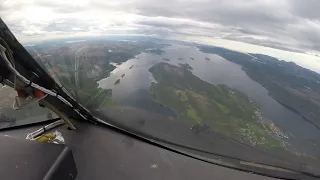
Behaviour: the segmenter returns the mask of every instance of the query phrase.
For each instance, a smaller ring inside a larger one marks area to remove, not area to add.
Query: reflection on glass
[[[0,85],[0,129],[5,128],[16,126],[24,125],[33,123],[40,122],[51,119],[57,117],[53,112],[46,108],[43,108],[39,106],[37,101],[32,102],[28,104],[22,108],[18,110],[13,109],[14,100],[17,95],[17,92],[12,89],[11,87]]]

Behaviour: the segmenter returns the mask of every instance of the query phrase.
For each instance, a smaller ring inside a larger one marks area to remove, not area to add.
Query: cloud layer
[[[213,38],[221,38],[292,51],[301,52],[320,52],[320,13],[317,13],[320,8],[320,1],[316,0],[239,0],[235,1],[229,0],[164,0],[160,1],[142,0],[119,0],[115,1],[93,0],[12,0],[5,0],[0,3],[0,15],[19,39],[24,43],[36,39],[43,39],[72,36],[111,34],[150,34],[163,37],[202,36]]]

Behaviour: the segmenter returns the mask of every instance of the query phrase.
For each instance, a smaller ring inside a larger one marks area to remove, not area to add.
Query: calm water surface
[[[137,56],[137,59],[131,59],[120,65],[112,72],[110,77],[99,81],[100,87],[113,89],[113,98],[121,104],[139,107],[157,113],[164,113],[170,116],[176,116],[173,111],[164,107],[151,99],[149,92],[150,83],[154,80],[148,69],[159,62],[166,62],[161,59],[166,58],[170,59],[169,63],[175,65],[179,63],[187,63],[193,68],[192,72],[201,79],[212,84],[224,84],[230,87],[238,90],[244,93],[258,103],[263,115],[268,121],[272,121],[284,131],[291,134],[289,141],[293,147],[300,151],[315,157],[320,157],[319,147],[320,145],[320,131],[315,127],[304,119],[298,114],[288,109],[269,96],[267,90],[258,83],[249,78],[239,65],[228,61],[217,55],[204,53],[200,51],[195,47],[178,45],[173,45],[165,49],[166,54],[162,55],[143,53]],[[120,78],[120,83],[116,85],[113,83]],[[206,57],[210,58],[210,61],[206,60]],[[183,61],[178,59],[183,57]],[[190,60],[191,57],[196,60]],[[125,74],[123,78],[120,77]],[[132,69],[129,68],[133,65]]]

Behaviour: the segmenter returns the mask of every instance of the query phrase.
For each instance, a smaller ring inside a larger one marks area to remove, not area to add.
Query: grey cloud
[[[171,0],[158,5],[152,2],[143,2],[137,6],[138,12],[143,15],[150,16],[182,17],[187,18],[196,19],[204,21],[218,23],[235,26],[238,25],[251,25],[257,23],[261,25],[263,21],[266,24],[276,24],[280,23],[293,21],[293,20],[289,13],[288,15],[281,11],[276,11],[282,8],[273,3],[274,4],[262,3],[265,1],[250,1],[246,0],[228,1],[220,1],[216,0],[206,1],[188,1],[184,2],[176,0]]]
[[[32,23],[26,20],[19,20],[17,21],[7,22],[7,24],[11,31],[15,34],[33,35],[39,35],[42,33],[36,32],[42,29],[40,28],[45,26],[45,24],[41,23],[36,23],[32,22]]]
[[[155,33],[162,37],[169,36],[173,34],[214,37],[218,37],[281,49],[298,52],[313,50],[319,51],[320,47],[320,13],[317,13],[320,8],[320,0],[235,0],[237,1],[229,0],[165,0],[159,1],[151,0],[121,0],[109,2],[101,0],[93,0],[84,5],[76,3],[68,3],[68,1],[58,1],[50,0],[48,1],[35,1],[35,6],[48,8],[58,15],[71,15],[77,12],[112,12],[116,14],[119,12],[139,15],[138,19],[134,20],[133,24],[126,24],[126,21],[122,22],[112,21],[110,28],[115,27],[121,28],[127,26],[134,27],[134,32],[150,34]],[[11,23],[15,32],[23,32],[24,28],[34,26],[41,27],[44,32],[60,32],[71,33],[75,31],[89,32],[93,28],[99,25],[87,20],[63,18],[44,24],[28,24],[19,22]],[[11,8],[0,2],[0,16],[2,14],[1,10]],[[105,32],[113,32],[115,30],[99,29]]]
[[[76,19],[59,19],[50,23],[45,27],[43,29],[44,31],[51,32],[59,31],[64,32],[81,31],[87,32],[89,29],[90,23]],[[75,29],[79,29],[80,30],[75,30]]]
[[[133,2],[127,2],[121,3],[121,1],[119,1],[119,6],[108,5],[108,4],[103,1],[96,0],[90,1],[83,5],[76,3],[68,3],[68,1],[55,1],[52,0],[48,1],[39,1],[37,4],[38,6],[43,7],[49,8],[55,12],[56,13],[67,13],[65,14],[71,13],[75,13],[88,10],[108,11],[109,10],[113,12],[119,11],[124,12],[129,12],[134,6],[135,5],[131,3]]]
[[[206,30],[216,30],[221,27],[218,27],[212,24],[203,24],[196,21],[178,21],[174,19],[167,18],[163,19],[158,19],[155,17],[149,17],[148,19],[144,20],[140,20],[136,22],[137,24],[150,26],[155,27],[172,29],[191,28],[189,27],[200,28]]]
[[[220,33],[222,32],[225,33],[229,33],[236,32],[235,30],[221,26],[216,24],[202,23],[196,21],[186,20],[180,20],[168,18],[166,18],[150,17],[146,19],[135,22],[140,25],[148,26],[148,27],[153,29],[157,32],[161,31],[162,33],[161,35],[163,38],[164,34],[169,37],[170,33],[172,35],[186,35],[199,36],[216,37],[220,37],[224,36]]]
[[[0,17],[8,16],[13,11],[18,11],[24,7],[29,6],[27,5],[31,5],[29,4],[31,3],[24,1],[17,3],[13,2],[11,3],[7,3],[11,0],[2,0],[4,1],[0,1]]]
[[[171,0],[161,4],[157,4],[145,2],[138,5],[137,8],[139,14],[147,16],[160,16],[182,18],[189,18],[200,21],[218,24],[225,27],[223,31],[230,32],[241,37],[245,35],[252,35],[269,37],[269,39],[278,39],[283,42],[276,45],[272,45],[274,42],[267,39],[264,40],[263,44],[272,47],[276,47],[280,48],[282,43],[282,49],[294,49],[301,48],[307,50],[319,50],[320,27],[310,25],[307,21],[310,19],[316,19],[319,26],[320,18],[319,13],[315,13],[320,5],[320,1],[315,0],[313,1],[257,1],[252,0],[222,1],[215,0],[205,1],[190,1],[184,2],[176,0]],[[294,48],[288,48],[288,45],[293,42],[299,44]],[[249,42],[248,39],[242,38],[233,38],[240,41]],[[304,29],[298,28],[297,24],[306,28]],[[262,44],[262,40],[260,40],[259,44]]]
[[[0,3],[0,11],[2,12],[6,10],[6,6],[5,8],[3,3]]]
[[[299,41],[300,46],[305,48],[308,49],[319,50],[320,48],[320,24],[317,24],[313,22],[307,21],[303,22],[301,22],[294,25],[291,25],[286,27],[287,33],[287,35],[289,35],[296,40]]]
[[[291,9],[292,7],[292,12],[297,15],[308,19],[319,21],[320,19],[320,14],[319,12],[320,8],[320,4],[319,0],[292,0]]]
[[[287,51],[303,53],[304,51],[301,50],[293,47],[288,46],[290,45],[285,45],[276,41],[271,40],[265,41],[266,40],[261,40],[249,37],[242,37],[229,35],[224,37],[226,39],[232,40],[239,41],[251,44],[253,44],[261,46],[269,47],[277,49],[285,50]]]
[[[39,1],[37,4],[38,6],[43,7],[49,8],[55,12],[56,13],[74,13],[82,11],[88,9],[88,7],[84,6],[80,6],[76,3],[73,3],[71,4],[66,1],[65,2],[57,1]]]
[[[256,31],[247,29],[239,28],[230,28],[232,29],[239,32],[244,34],[257,35],[262,35]]]

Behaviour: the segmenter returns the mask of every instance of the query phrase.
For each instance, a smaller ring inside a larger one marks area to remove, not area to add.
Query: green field
[[[160,63],[149,69],[149,70],[157,82],[151,84],[150,91],[154,99],[165,106],[174,110],[180,118],[194,126],[203,126],[206,124],[210,124],[210,130],[224,135],[240,142],[254,146],[258,146],[264,149],[276,148],[280,147],[280,140],[273,135],[274,131],[276,127],[273,124],[272,126],[262,123],[258,105],[250,99],[244,94],[236,90],[230,88],[225,85],[213,85],[204,81],[192,74],[192,72],[185,68],[175,66],[165,63]]]

